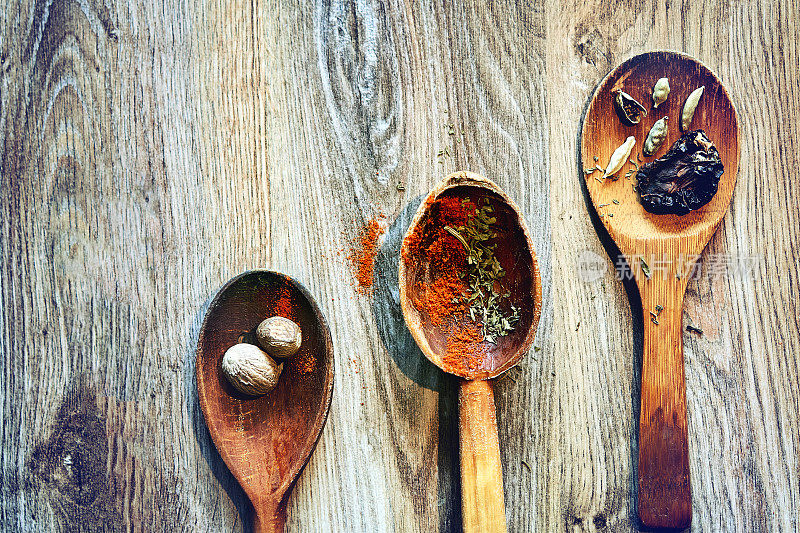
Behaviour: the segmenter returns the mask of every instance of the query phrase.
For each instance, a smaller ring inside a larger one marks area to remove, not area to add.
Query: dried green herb
[[[703,330],[692,325],[687,325],[687,331],[697,333],[702,335],[703,334]]]
[[[640,263],[642,271],[647,278],[649,279],[651,276],[651,270],[649,266],[642,257],[641,259],[640,257]]]
[[[403,184],[399,183],[398,183],[396,187],[397,191],[405,191],[405,188]]]
[[[508,335],[515,328],[520,318],[520,309],[510,302],[510,293],[503,290],[501,280],[506,274],[495,255],[497,243],[489,242],[497,236],[491,227],[498,220],[493,215],[493,206],[484,198],[483,205],[477,206],[474,214],[468,218],[466,225],[455,228],[446,225],[445,230],[457,238],[466,249],[468,270],[461,276],[467,278],[470,293],[462,299],[468,306],[470,318],[481,324],[484,341],[496,343],[497,338]],[[509,308],[510,312],[505,312],[503,308]],[[500,288],[502,292],[498,292],[496,287]],[[465,199],[465,204],[470,201]]]
[[[620,203],[617,199],[613,199],[612,201],[615,205],[619,205]]]
[[[649,311],[651,320],[654,324],[658,325],[659,323],[657,319],[660,315],[663,310],[663,306],[659,305],[655,305],[655,312],[653,311]]]

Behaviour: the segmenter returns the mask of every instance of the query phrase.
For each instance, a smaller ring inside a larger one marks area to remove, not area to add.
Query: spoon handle
[[[691,521],[691,492],[689,468],[686,398],[683,346],[682,311],[686,282],[670,276],[666,279],[655,276],[639,281],[644,319],[640,425],[639,429],[638,508],[639,517],[645,526],[656,528],[687,528]]]
[[[506,523],[502,476],[493,389],[491,382],[482,380],[461,380],[459,399],[459,417],[463,528],[466,533],[506,533]]]
[[[277,503],[270,500],[266,500],[262,502],[253,502],[255,511],[254,522],[254,533],[284,533],[287,518],[285,504]]]

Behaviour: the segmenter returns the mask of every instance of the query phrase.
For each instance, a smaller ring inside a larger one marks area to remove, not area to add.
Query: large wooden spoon
[[[409,257],[408,253],[401,254],[399,269],[399,285],[402,310],[409,329],[425,356],[433,363],[446,372],[460,376],[459,413],[463,521],[465,532],[506,532],[505,509],[493,388],[489,379],[497,376],[518,363],[533,341],[541,310],[541,280],[528,228],[516,204],[493,182],[470,172],[457,172],[449,176],[434,189],[420,206],[404,240],[404,249],[415,229],[431,222],[428,217],[429,209],[435,200],[449,196],[471,199],[475,203],[484,198],[493,206],[497,221],[494,228],[498,245],[496,255],[505,271],[504,288],[510,291],[511,299],[521,310],[520,320],[513,332],[498,339],[497,344],[482,342],[475,348],[480,350],[480,357],[462,363],[446,356],[448,336],[453,335],[469,321],[469,317],[454,317],[456,322],[435,326],[426,312],[414,305],[422,295],[425,286],[438,277],[428,260],[421,257]]]
[[[680,136],[678,128],[685,100],[694,89],[705,86],[690,129],[704,129],[719,151],[724,167],[718,190],[710,203],[683,216],[650,214],[642,207],[633,188],[633,177],[623,177],[634,164],[626,163],[617,180],[600,180],[601,171],[585,175],[588,192],[602,222],[630,266],[641,296],[644,327],[639,437],[638,512],[643,524],[649,527],[686,528],[691,523],[691,492],[689,468],[683,349],[682,306],[691,268],[713,235],[731,201],[739,160],[738,124],[734,108],[722,84],[712,72],[695,59],[674,52],[652,52],[633,57],[612,71],[597,88],[586,113],[581,140],[583,170],[595,167],[597,157],[601,166],[605,166],[614,150],[631,134],[637,141],[631,156],[635,162],[653,122],[668,115],[669,134],[663,145],[649,161],[662,155]],[[610,92],[619,87],[646,106],[650,113],[634,127],[623,126],[614,112]],[[654,110],[651,98],[654,85],[660,77],[668,77],[672,89],[666,101]]]
[[[212,438],[221,456],[250,499],[254,507],[256,533],[284,531],[288,496],[317,443],[328,414],[333,390],[334,364],[331,336],[325,319],[314,301],[302,285],[287,276],[266,270],[245,272],[231,279],[218,293],[211,304],[199,334],[196,369],[199,400]],[[271,316],[283,316],[296,322],[301,328],[302,344],[298,352],[284,363],[278,386],[265,396],[254,398],[244,396],[233,389],[221,372],[221,360],[227,348],[241,341],[255,343],[254,330],[262,320]]]

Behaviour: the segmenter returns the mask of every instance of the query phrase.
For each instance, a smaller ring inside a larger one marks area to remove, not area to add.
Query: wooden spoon
[[[690,93],[701,86],[705,87],[690,128],[703,129],[718,149],[725,168],[716,194],[708,204],[685,215],[654,215],[644,210],[633,187],[635,176],[623,177],[633,164],[627,163],[619,173],[619,179],[599,181],[602,171],[585,175],[589,194],[602,222],[631,267],[641,296],[644,327],[638,477],[639,483],[638,512],[643,524],[649,527],[686,528],[691,523],[691,491],[689,469],[682,319],[683,300],[692,267],[714,233],[730,203],[736,179],[739,157],[738,126],[735,110],[722,84],[710,70],[691,57],[674,52],[651,52],[631,58],[608,75],[598,87],[590,103],[584,122],[581,141],[583,169],[606,165],[613,151],[631,134],[637,141],[630,158],[636,161],[650,128],[656,120],[668,115],[669,135],[654,157],[643,158],[647,162],[663,155],[680,136],[679,127],[683,104]],[[613,108],[610,91],[621,88],[645,106],[650,113],[632,128],[622,125]],[[672,89],[666,101],[654,110],[651,97],[654,84],[660,77],[668,77]],[[651,276],[644,275],[648,266]]]
[[[317,443],[328,414],[333,390],[334,364],[331,336],[326,321],[313,299],[301,284],[287,276],[266,270],[254,270],[235,276],[221,289],[212,302],[200,331],[197,353],[197,381],[200,403],[212,438],[221,456],[250,499],[255,509],[255,532],[277,532],[284,531],[288,496]],[[221,361],[226,349],[240,341],[255,343],[254,332],[259,323],[270,316],[283,316],[296,322],[301,328],[302,344],[298,352],[285,361],[277,387],[266,395],[258,398],[244,396],[232,388],[221,372]]]
[[[400,302],[406,322],[419,347],[430,361],[446,372],[460,376],[459,413],[463,521],[465,532],[506,532],[506,521],[498,436],[492,384],[488,379],[495,377],[518,363],[533,341],[541,310],[541,280],[530,234],[517,206],[494,182],[469,172],[458,172],[450,175],[434,189],[420,206],[405,237],[399,267]],[[408,256],[408,241],[416,228],[429,222],[428,211],[435,200],[447,196],[471,199],[474,203],[485,198],[494,208],[498,246],[495,254],[505,271],[504,288],[510,291],[512,300],[521,310],[520,322],[509,335],[498,338],[497,344],[482,342],[476,347],[480,352],[461,364],[446,355],[448,338],[470,319],[461,317],[447,325],[434,326],[426,312],[418,309],[414,302],[420,299],[424,286],[437,277],[426,258]]]

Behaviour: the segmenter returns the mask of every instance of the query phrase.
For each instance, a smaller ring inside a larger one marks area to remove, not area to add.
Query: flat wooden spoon
[[[325,319],[314,301],[302,285],[288,276],[265,270],[254,270],[235,276],[222,288],[211,303],[199,335],[196,370],[199,399],[211,436],[221,456],[250,499],[255,509],[255,532],[279,532],[284,530],[288,496],[315,447],[327,418],[333,391],[334,363],[331,336]],[[244,396],[232,388],[221,372],[221,360],[226,350],[238,342],[256,343],[254,332],[259,323],[270,316],[281,316],[291,319],[301,327],[302,343],[298,352],[284,362],[278,386],[266,395],[258,398]]]
[[[644,525],[651,527],[686,528],[691,523],[691,493],[688,451],[686,400],[684,373],[682,316],[683,299],[692,267],[714,233],[730,203],[736,179],[739,157],[738,125],[735,110],[722,84],[712,72],[698,61],[686,55],[666,51],[647,53],[633,57],[612,71],[600,84],[591,101],[584,121],[581,140],[583,170],[607,164],[612,153],[629,136],[635,136],[636,144],[630,158],[638,163],[644,140],[656,120],[668,115],[669,134],[665,142],[653,157],[642,157],[646,163],[664,154],[680,136],[679,127],[684,102],[694,89],[706,86],[691,123],[691,130],[703,129],[719,151],[724,167],[717,193],[708,204],[683,216],[651,214],[643,208],[634,189],[635,175],[624,177],[634,164],[626,163],[615,181],[609,179],[601,180],[602,172],[584,173],[591,200],[603,224],[630,266],[641,296],[644,327],[639,437],[638,514]],[[624,126],[615,113],[610,93],[619,87],[648,108],[648,116],[632,127]],[[671,91],[666,101],[654,110],[651,96],[656,80],[668,77]]]
[[[516,204],[492,181],[470,172],[458,172],[450,175],[434,189],[420,206],[405,237],[399,267],[399,283],[402,311],[412,335],[427,358],[444,371],[461,377],[459,400],[459,413],[463,524],[465,532],[506,532],[505,509],[495,407],[491,382],[486,380],[497,376],[518,363],[533,341],[541,310],[541,281],[535,254],[527,226]],[[429,208],[438,199],[449,196],[470,199],[476,204],[483,199],[493,206],[497,222],[492,226],[498,245],[495,254],[506,273],[503,279],[504,288],[510,292],[512,302],[522,310],[519,323],[509,335],[498,338],[497,344],[481,342],[467,361],[459,361],[447,355],[448,339],[464,328],[469,318],[460,316],[445,324],[435,326],[426,312],[415,305],[424,294],[424,287],[438,277],[427,258],[408,255],[409,240],[415,229],[430,223]]]

